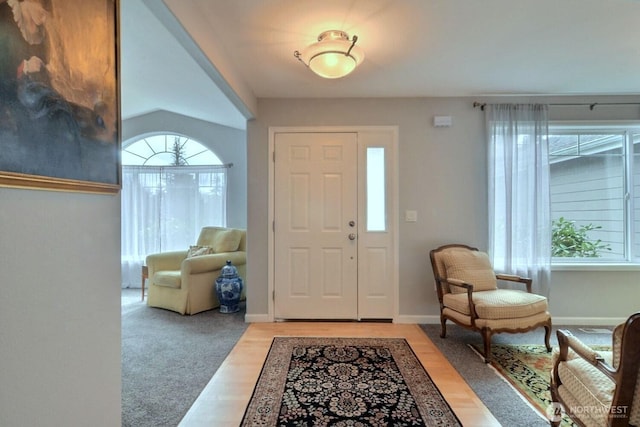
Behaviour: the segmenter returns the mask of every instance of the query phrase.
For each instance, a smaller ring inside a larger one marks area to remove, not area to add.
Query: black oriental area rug
[[[405,340],[401,338],[337,338],[275,337],[243,419],[242,426],[338,426],[343,427],[386,426],[461,426],[459,421]]]

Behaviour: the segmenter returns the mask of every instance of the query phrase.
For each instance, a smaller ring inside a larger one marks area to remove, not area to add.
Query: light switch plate
[[[417,220],[417,211],[413,210],[406,210],[405,213],[405,221],[408,222],[416,222]]]

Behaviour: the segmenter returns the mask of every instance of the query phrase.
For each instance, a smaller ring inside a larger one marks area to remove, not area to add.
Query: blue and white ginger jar
[[[215,289],[220,305],[220,313],[233,313],[239,311],[239,304],[243,288],[243,283],[242,278],[238,275],[236,267],[232,265],[231,261],[227,259],[226,265],[222,267],[220,276],[215,280]]]

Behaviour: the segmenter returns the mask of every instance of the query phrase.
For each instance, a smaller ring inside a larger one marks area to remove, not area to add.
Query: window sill
[[[551,265],[551,271],[640,271],[640,264],[636,263],[565,263],[555,263]]]

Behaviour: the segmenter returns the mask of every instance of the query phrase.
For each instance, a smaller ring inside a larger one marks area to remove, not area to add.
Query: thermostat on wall
[[[450,116],[434,116],[434,118],[433,123],[434,127],[451,127],[452,125],[452,117]]]

